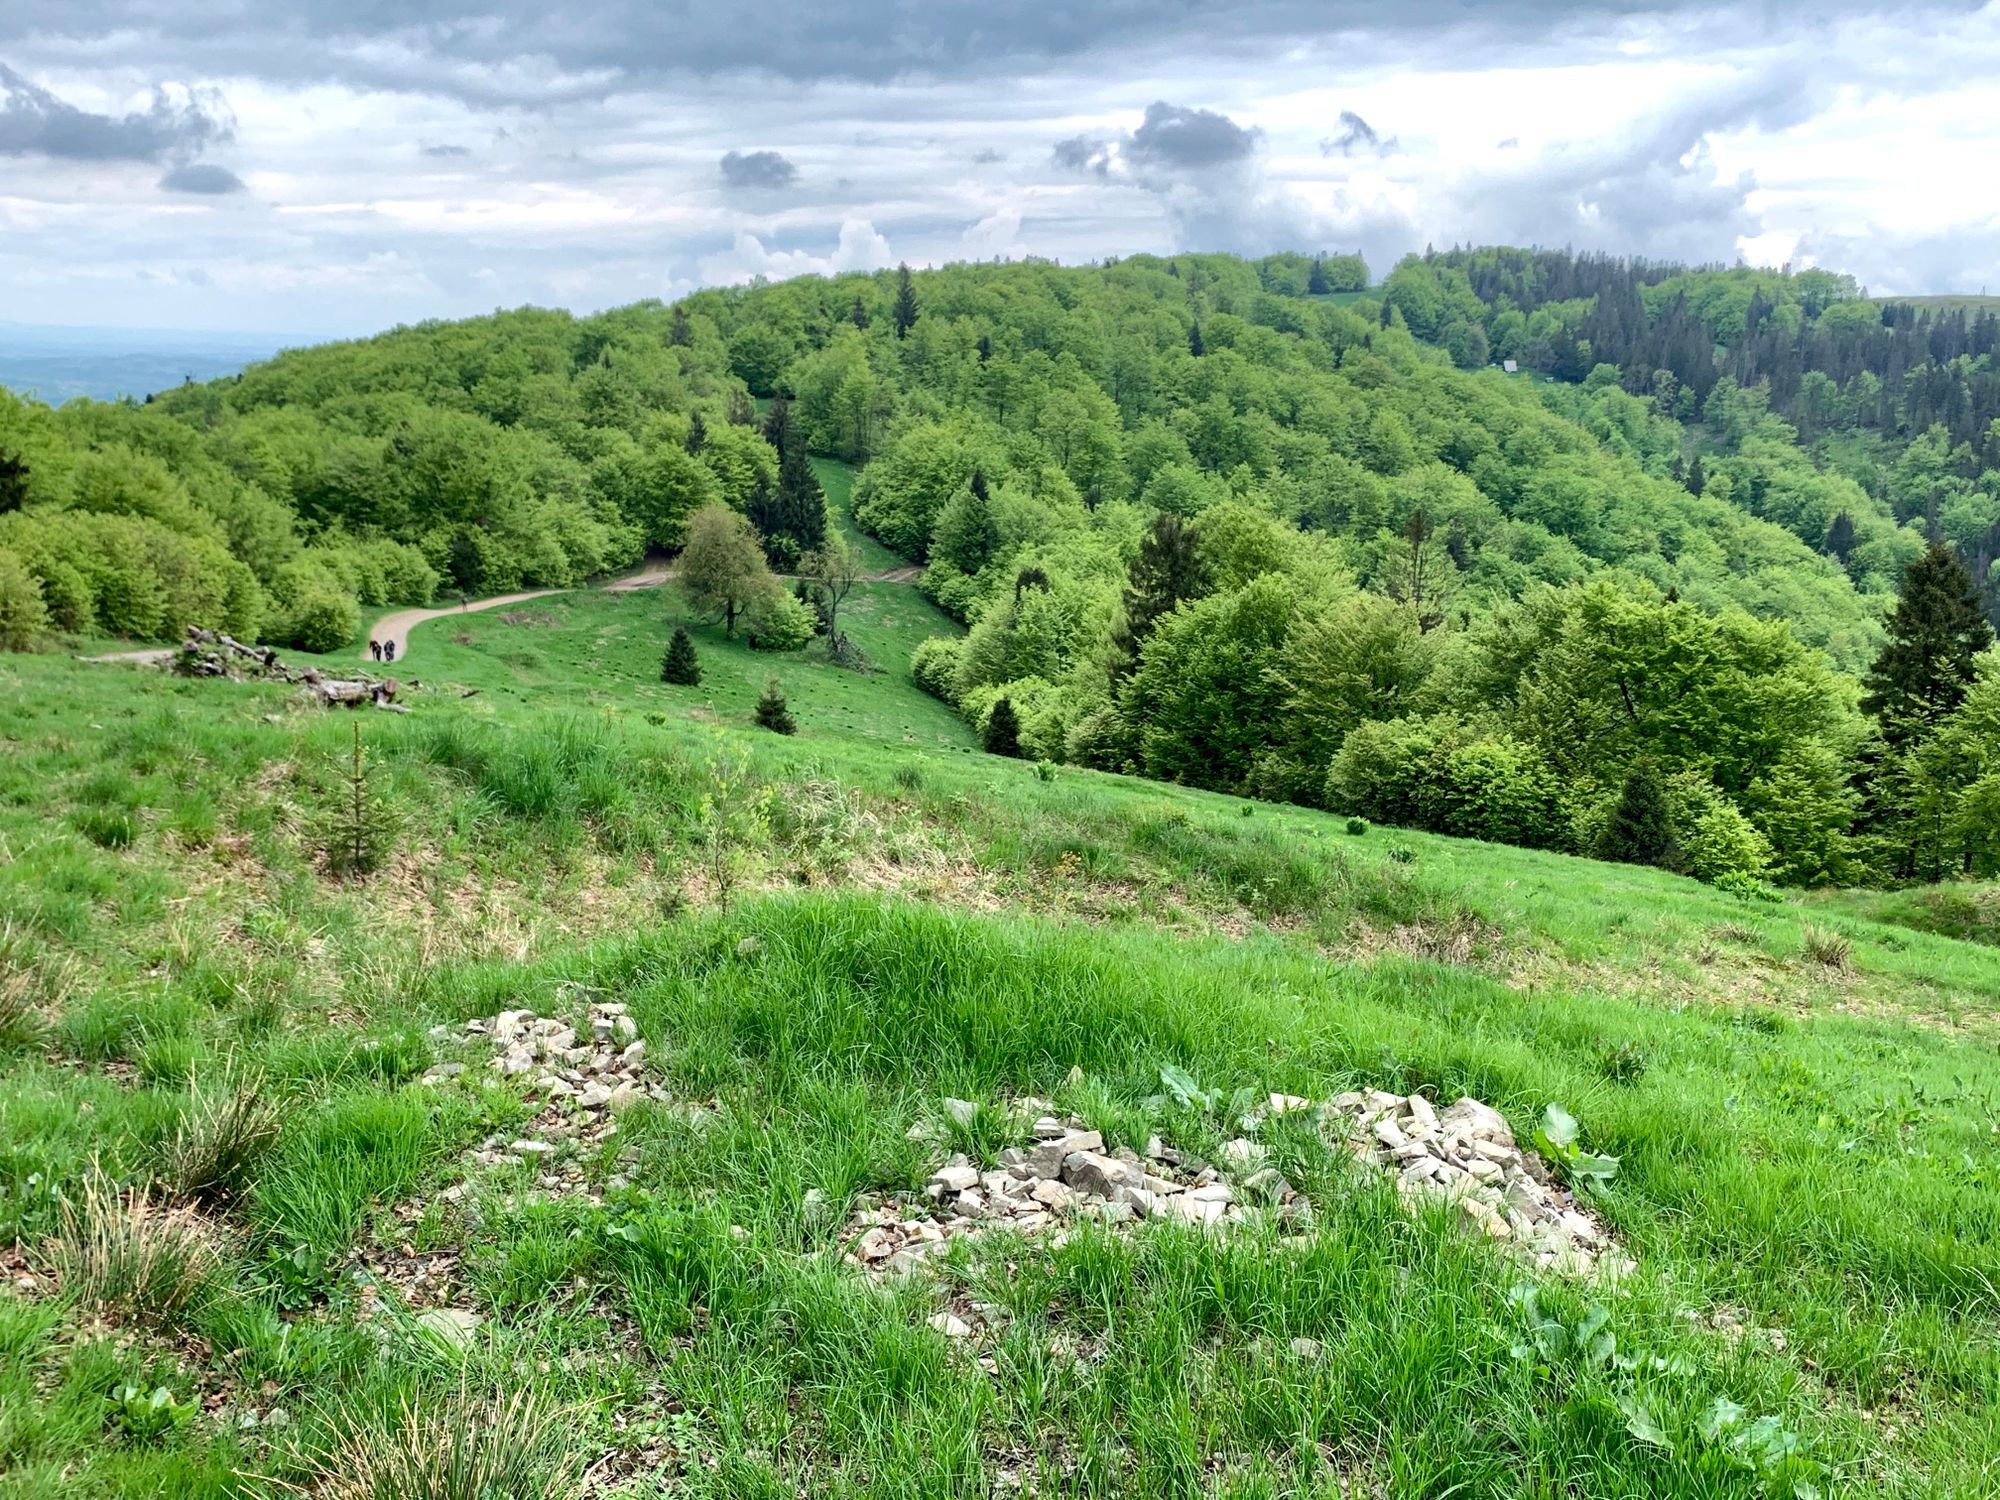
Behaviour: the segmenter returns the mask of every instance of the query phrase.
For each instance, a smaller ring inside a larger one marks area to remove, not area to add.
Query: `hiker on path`
[[[373,659],[379,663],[382,659],[382,646],[379,641],[371,639],[369,643],[369,648]]]
[[[382,659],[386,662],[393,662],[395,658],[395,643],[392,639],[383,643],[383,654]]]

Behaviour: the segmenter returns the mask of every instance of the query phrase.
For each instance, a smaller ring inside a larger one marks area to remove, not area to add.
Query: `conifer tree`
[[[858,294],[854,300],[850,316],[851,323],[857,328],[865,331],[870,325],[869,315],[863,299]]]
[[[1906,569],[1897,605],[1886,623],[1890,638],[1866,677],[1862,708],[1878,717],[1885,740],[1897,750],[1919,739],[1961,703],[1975,676],[1974,658],[1994,643],[1994,633],[1981,608],[1971,574],[1953,549],[1936,543]]]
[[[1196,549],[1194,534],[1178,515],[1164,511],[1158,514],[1133,563],[1122,599],[1122,614],[1113,626],[1112,641],[1116,654],[1112,675],[1115,682],[1124,680],[1137,668],[1141,647],[1160,619],[1180,604],[1199,596],[1207,586],[1203,567]]]
[[[911,273],[906,262],[898,266],[898,287],[893,309],[893,316],[897,337],[901,339],[906,337],[920,315],[920,309],[914,289]]]
[[[1687,468],[1683,483],[1690,494],[1698,496],[1705,492],[1706,476],[1700,456],[1696,455]]]
[[[1844,511],[1837,515],[1829,525],[1826,541],[1826,551],[1845,565],[1858,541],[1851,517]]]
[[[11,451],[0,450],[0,513],[18,510],[27,502],[30,467],[21,456]]]
[[[359,723],[354,723],[351,762],[344,787],[326,817],[323,835],[324,854],[329,872],[342,878],[363,876],[379,870],[393,852],[399,826],[393,812],[369,786]]]
[[[1670,863],[1677,849],[1677,835],[1658,769],[1650,759],[1642,759],[1631,767],[1599,841],[1598,856],[1608,861],[1664,867]]]
[[[1018,758],[1021,752],[1019,737],[1020,727],[1017,713],[1009,697],[1000,697],[992,707],[983,734],[983,746],[987,753]]]
[[[796,733],[796,724],[789,712],[779,681],[775,678],[769,679],[755,707],[755,719],[758,725],[779,734],[790,735]]]
[[[684,306],[676,305],[672,314],[669,335],[669,345],[676,347],[690,347],[693,341],[693,332],[689,316]]]
[[[691,414],[688,432],[685,442],[685,449],[691,455],[698,455],[706,445],[707,439],[705,422],[700,412],[696,411]]]
[[[1191,324],[1188,341],[1190,355],[1201,358],[1205,353],[1205,347],[1198,321]]]
[[[1314,256],[1307,286],[1307,294],[1316,296],[1329,294],[1331,290],[1324,263],[1324,256]]]
[[[684,626],[677,626],[663,658],[661,680],[667,684],[683,686],[699,686],[702,674],[697,655],[690,635]]]

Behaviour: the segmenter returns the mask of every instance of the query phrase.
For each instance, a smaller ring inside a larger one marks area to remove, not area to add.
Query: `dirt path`
[[[398,662],[407,656],[410,632],[422,624],[435,619],[483,611],[575,590],[540,589],[471,600],[463,605],[396,610],[379,617],[369,629],[368,640],[394,643]],[[605,591],[622,592],[658,587],[676,575],[670,563],[651,563],[642,568],[592,586]],[[176,648],[149,648],[81,658],[93,662],[163,663],[174,656]],[[860,576],[859,582],[913,584],[923,571],[915,566],[905,566]],[[374,661],[365,640],[356,652],[360,660]]]

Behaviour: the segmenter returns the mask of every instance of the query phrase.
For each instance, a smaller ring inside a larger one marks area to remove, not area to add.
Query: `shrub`
[[[368,1414],[350,1422],[313,1462],[314,1480],[308,1491],[324,1500],[493,1500],[497,1497],[534,1497],[538,1500],[571,1500],[583,1494],[584,1463],[576,1425],[535,1390],[525,1388],[475,1397],[462,1390],[444,1399],[405,1397],[394,1415]]]
[[[162,1184],[175,1199],[215,1207],[236,1200],[247,1190],[252,1172],[278,1138],[281,1122],[277,1106],[263,1091],[258,1079],[248,1078],[206,1089],[194,1088],[177,1129],[159,1150],[158,1173]]]
[[[1349,817],[1345,822],[1345,832],[1352,836],[1365,836],[1369,830],[1369,825],[1364,819],[1357,817]]]
[[[32,575],[19,557],[11,551],[0,550],[0,650],[27,651],[38,646],[49,628],[50,616],[44,597],[43,585]]]
[[[778,680],[774,678],[768,680],[766,686],[755,707],[755,720],[758,725],[779,734],[790,735],[796,733],[796,724],[790,714]]]
[[[1055,781],[1057,774],[1057,767],[1054,763],[1047,760],[1040,760],[1035,763],[1035,774],[1040,781],[1047,783]],[[1247,804],[1244,810],[1247,816],[1249,809]]]
[[[684,626],[677,626],[663,657],[661,679],[664,683],[683,686],[697,686],[701,683],[702,672],[692,639]]]
[[[789,593],[775,589],[761,596],[751,609],[748,622],[748,640],[753,649],[769,651],[794,651],[806,646],[817,633],[818,619],[813,610]]]
[[[1068,763],[1100,770],[1122,771],[1130,759],[1130,746],[1124,719],[1114,706],[1103,705],[1081,716],[1068,727],[1064,740],[1065,759]]]
[[[955,686],[962,655],[961,643],[954,638],[934,637],[920,643],[911,654],[911,668],[913,679],[922,690],[948,703],[955,703]]]
[[[1770,871],[1773,861],[1771,846],[1749,819],[1724,795],[1702,776],[1689,773],[1674,778],[1666,787],[1673,824],[1680,831],[1677,869],[1708,883],[1759,881]]]
[[[1018,758],[1021,752],[1020,741],[1020,724],[1011,699],[1003,697],[995,701],[984,725],[982,739],[984,749],[991,754]]]
[[[321,654],[333,653],[347,646],[357,637],[360,626],[358,609],[352,597],[325,586],[308,586],[285,617],[277,638],[283,643],[305,651]]]
[[[63,1201],[56,1233],[45,1245],[45,1256],[64,1292],[81,1304],[114,1317],[121,1314],[169,1325],[200,1302],[221,1260],[210,1234],[192,1210],[159,1205],[141,1193],[122,1200],[114,1184],[94,1167],[85,1179],[77,1201]]]

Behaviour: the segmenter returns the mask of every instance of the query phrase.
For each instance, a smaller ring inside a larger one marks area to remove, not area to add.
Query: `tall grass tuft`
[[[394,1415],[365,1417],[350,1424],[314,1462],[311,1478],[295,1491],[328,1500],[497,1500],[497,1496],[539,1500],[571,1500],[583,1493],[585,1465],[575,1423],[537,1391],[527,1388],[474,1396],[463,1391],[442,1400],[404,1398]]]
[[[214,1208],[237,1201],[246,1192],[255,1169],[278,1138],[282,1122],[277,1104],[264,1090],[261,1079],[248,1077],[205,1088],[195,1084],[177,1129],[161,1146],[157,1166],[161,1183],[176,1200]]]
[[[1803,928],[1801,942],[1802,952],[1808,960],[1830,970],[1845,971],[1850,965],[1852,957],[1852,940],[1837,930],[1810,923]]]
[[[63,1202],[57,1232],[45,1243],[44,1256],[65,1292],[83,1306],[168,1326],[199,1304],[221,1260],[211,1231],[191,1209],[160,1204],[141,1192],[125,1196],[95,1167],[86,1177],[77,1200]]]

